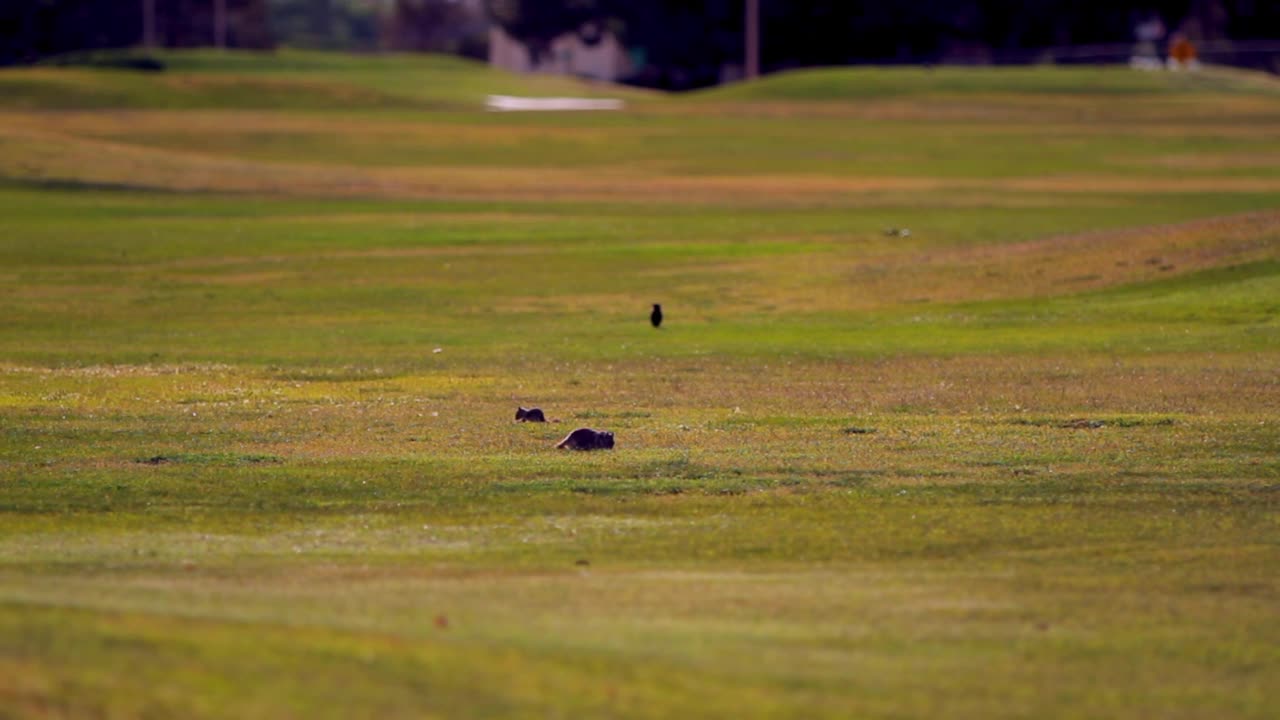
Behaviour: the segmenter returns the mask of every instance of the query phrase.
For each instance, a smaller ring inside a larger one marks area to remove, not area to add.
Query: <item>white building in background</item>
[[[614,82],[634,74],[635,69],[630,55],[612,32],[603,31],[594,43],[588,43],[577,33],[566,33],[553,41],[549,55],[533,64],[526,45],[508,34],[496,24],[489,29],[489,62],[491,66],[522,73],[532,72],[575,76]]]

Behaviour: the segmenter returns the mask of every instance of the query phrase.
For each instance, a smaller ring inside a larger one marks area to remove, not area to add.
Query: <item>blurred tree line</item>
[[[742,62],[745,0],[0,0],[0,64],[32,61],[77,50],[144,45],[149,11],[155,44],[166,47],[210,46],[220,36],[229,47],[266,49],[278,45],[363,51],[390,50],[446,52],[484,58],[490,20],[527,44],[533,54],[546,52],[557,35],[574,31],[590,42],[611,30],[631,49],[641,71],[635,82],[676,89],[719,82],[727,66]],[[1171,31],[1184,30],[1200,43],[1280,38],[1280,0],[912,0],[890,3],[855,0],[760,0],[763,69],[856,63],[1025,62],[1043,60],[1046,48],[1132,43],[1135,23],[1156,15]],[[225,10],[223,33],[216,31],[217,7]]]
[[[272,46],[267,0],[157,0],[0,0],[0,63],[26,62],[75,51],[143,45],[147,9],[151,11],[154,36],[159,45],[169,47],[211,46],[215,44],[215,12],[220,8],[226,11],[226,44],[236,47],[263,48]]]
[[[478,0],[269,0],[272,30],[279,43],[295,47],[356,51],[410,51],[455,54],[480,59],[486,59],[488,21]]]
[[[148,28],[157,47],[179,48],[215,46],[220,36],[227,47],[267,50],[281,44],[298,47],[369,52],[381,50],[443,52],[485,58],[488,23],[479,0],[0,0],[0,64],[24,63],[82,51],[147,45]],[[220,9],[225,20],[221,35],[216,26]]]
[[[762,36],[761,67],[766,70],[858,63],[1020,63],[1042,61],[1053,48],[1112,45],[1114,57],[1095,56],[1095,60],[1122,60],[1128,44],[1133,42],[1136,23],[1158,16],[1170,32],[1184,32],[1197,42],[1224,45],[1243,40],[1280,40],[1280,0],[1110,0],[1103,2],[1072,0],[911,0],[895,3],[848,0],[760,0]],[[717,83],[726,65],[743,62],[745,0],[484,0],[493,20],[537,53],[548,47],[552,39],[563,32],[598,33],[600,28],[611,29],[643,58],[646,69],[637,82],[676,89]]]

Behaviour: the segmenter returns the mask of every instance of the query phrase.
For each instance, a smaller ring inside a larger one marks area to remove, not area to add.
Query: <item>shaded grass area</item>
[[[1270,80],[1218,71],[1189,76],[1090,69],[821,71],[675,98],[545,78],[515,78],[445,58],[166,53],[163,73],[41,67],[0,74],[0,715],[19,717],[922,717],[1274,717],[1277,711],[1280,503],[1280,324],[1277,98]],[[477,109],[488,92],[626,95],[629,112],[603,115],[487,115]],[[579,424],[615,431],[619,446],[608,453],[555,452],[554,443]],[[515,406],[540,405],[556,423],[514,424]],[[646,322],[655,301],[668,318],[660,331]]]

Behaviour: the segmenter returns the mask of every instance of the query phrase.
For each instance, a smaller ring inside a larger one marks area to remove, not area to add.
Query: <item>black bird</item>
[[[660,304],[654,304],[650,318],[652,325],[656,328],[660,327],[663,319],[663,315]]]

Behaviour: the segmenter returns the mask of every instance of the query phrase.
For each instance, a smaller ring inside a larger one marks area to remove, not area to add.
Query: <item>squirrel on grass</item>
[[[613,449],[615,442],[613,432],[601,431],[583,427],[575,429],[566,436],[561,442],[556,445],[556,449],[584,450]]]

